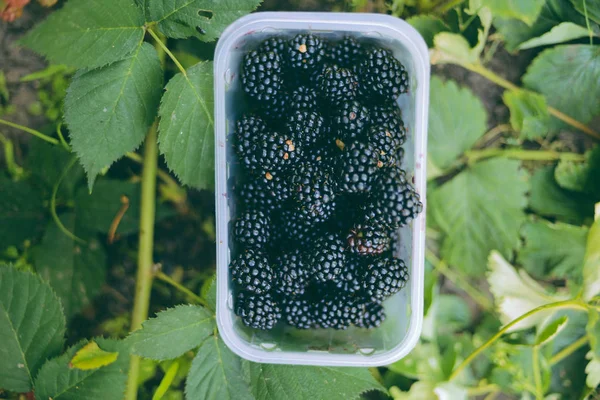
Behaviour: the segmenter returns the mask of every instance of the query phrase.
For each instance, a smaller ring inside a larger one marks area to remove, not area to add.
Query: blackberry
[[[379,157],[379,159],[384,166],[392,166],[400,164],[402,154],[398,152],[401,144],[392,132],[387,128],[383,126],[373,126],[369,132],[369,140],[377,150]]]
[[[275,127],[279,127],[282,123],[289,112],[289,107],[290,97],[287,92],[282,91],[279,95],[275,97],[271,100],[260,104],[260,111],[263,116]]]
[[[400,145],[404,144],[407,134],[407,130],[402,119],[401,111],[395,103],[391,104],[375,105],[371,107],[370,114],[371,120],[373,125],[382,126],[388,128],[398,141]]]
[[[362,286],[361,281],[364,270],[363,262],[359,257],[352,255],[346,255],[346,263],[345,263],[340,276],[335,283],[337,289],[342,292],[350,296],[361,290]]]
[[[330,218],[335,208],[336,184],[330,172],[326,169],[310,163],[303,163],[293,173],[291,179],[291,193],[298,215],[308,222],[317,223],[323,222]]]
[[[283,313],[288,325],[301,329],[310,329],[315,325],[313,307],[311,301],[304,297],[299,298],[292,298],[284,299],[283,304]]]
[[[301,295],[304,293],[308,277],[307,276],[307,271],[300,251],[296,251],[292,252],[287,252],[275,260],[274,265],[274,269],[276,277],[276,286],[275,290],[282,295],[296,296]]]
[[[314,307],[315,323],[322,328],[333,328],[339,330],[347,329],[348,327],[358,319],[359,312],[359,308],[353,300],[339,293],[327,293],[321,300],[317,301]]]
[[[343,192],[352,193],[366,192],[370,190],[377,172],[382,165],[379,160],[377,149],[372,144],[357,141],[348,146],[344,146],[344,150],[337,162],[336,171],[339,181],[340,188]]]
[[[264,294],[269,292],[272,288],[273,276],[273,271],[266,257],[260,252],[248,248],[231,261],[230,268],[232,279],[238,289],[259,294]]]
[[[332,63],[336,64],[342,67],[351,69],[357,65],[360,60],[364,55],[364,51],[361,44],[352,37],[347,35],[343,40],[330,48],[328,55]]]
[[[252,115],[246,115],[237,121],[234,135],[235,141],[234,146],[239,157],[243,156],[246,152],[250,150],[253,145],[261,140],[263,136],[268,132],[266,124],[260,117]]]
[[[256,329],[269,330],[274,327],[281,317],[281,311],[278,304],[274,300],[269,294],[259,296],[242,292],[237,295],[235,306],[235,312],[246,326]]]
[[[389,249],[391,240],[388,232],[383,228],[376,226],[370,226],[362,224],[357,224],[351,228],[347,236],[347,241],[349,252],[360,255],[373,255],[380,254]]]
[[[377,48],[368,52],[360,67],[360,74],[365,89],[370,91],[373,95],[393,100],[397,98],[400,94],[407,92],[408,88],[408,74],[405,68],[392,54],[389,50]]]
[[[365,270],[363,281],[363,288],[370,297],[372,301],[379,302],[396,293],[405,287],[408,279],[408,270],[405,264],[402,260],[394,258],[379,257],[369,263]]]
[[[299,34],[291,40],[287,48],[287,63],[292,70],[300,73],[309,75],[319,70],[325,57],[324,45],[321,39],[311,34]]]
[[[242,73],[242,85],[245,92],[253,99],[263,102],[271,102],[278,96],[282,86],[282,79],[281,60],[278,54],[272,52],[266,53],[260,53],[256,51],[251,51],[243,58]]]
[[[242,158],[242,163],[248,170],[256,175],[262,175],[267,177],[285,169],[296,162],[301,156],[301,147],[293,135],[284,135],[272,132],[265,135],[262,141],[254,144],[251,148]]]
[[[327,134],[327,130],[324,118],[314,111],[302,110],[296,110],[288,117],[286,127],[287,131],[298,139],[304,149],[308,149],[316,145]]]
[[[309,256],[309,266],[311,269],[311,274],[314,279],[321,282],[337,279],[341,274],[345,264],[346,259],[346,255],[344,251],[345,244],[341,238],[334,234],[327,234],[316,240]]]
[[[303,249],[310,248],[319,234],[319,224],[315,225],[299,218],[294,210],[284,210],[278,217],[274,219],[273,232],[273,238],[272,243],[277,247],[273,249],[276,252],[281,251],[281,246]]]
[[[282,174],[273,174],[269,173],[256,177],[250,177],[251,180],[242,183],[236,184],[234,191],[241,204],[242,209],[257,209],[266,212],[281,209],[290,195],[290,189],[289,184]]]
[[[313,89],[309,88],[305,86],[300,86],[293,90],[290,99],[290,106],[289,104],[291,110],[315,110],[317,101],[316,94]]]
[[[282,62],[285,62],[286,51],[288,44],[287,40],[283,38],[279,37],[272,37],[267,39],[260,44],[257,51],[263,53],[267,53],[272,52],[280,56]]]
[[[377,303],[368,303],[359,306],[359,317],[353,322],[357,327],[370,329],[378,327],[385,320],[386,316],[384,309],[382,305]]]
[[[318,78],[318,88],[320,96],[329,103],[335,105],[339,104],[344,101],[354,100],[357,93],[358,81],[354,74],[349,70],[336,65],[332,65],[324,68]]]
[[[322,140],[315,145],[312,150],[305,155],[305,160],[318,166],[331,170],[337,158],[341,153],[339,149],[332,140]]]
[[[246,247],[260,248],[266,245],[269,240],[269,235],[270,219],[261,210],[249,210],[243,213],[236,220],[234,226],[234,239],[240,244]]]
[[[367,108],[356,101],[343,101],[340,105],[334,112],[332,117],[334,129],[337,131],[337,137],[348,143],[360,138],[370,122],[369,111]]]
[[[415,218],[422,211],[423,207],[418,194],[412,184],[408,182],[404,171],[397,168],[385,168],[377,178],[374,184],[373,190],[370,194],[369,202],[363,208],[366,220],[375,223],[382,224],[392,229],[398,228],[407,224]]]

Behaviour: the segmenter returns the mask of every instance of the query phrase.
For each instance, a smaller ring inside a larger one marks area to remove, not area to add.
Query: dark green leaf
[[[600,205],[596,205],[595,220],[594,224],[590,228],[587,240],[587,246],[584,259],[583,276],[584,290],[583,297],[588,300],[595,296],[600,294]]]
[[[72,146],[87,173],[90,191],[97,175],[101,170],[140,145],[155,118],[162,87],[162,71],[156,51],[151,45],[145,43],[126,59],[95,70],[81,71],[74,76],[65,100],[65,119],[69,126]]]
[[[590,343],[591,349],[595,358],[600,359],[600,313],[594,308],[590,308],[588,314],[589,315],[588,320],[587,328],[586,328]]]
[[[110,339],[98,338],[94,339],[102,350],[110,352],[118,352],[118,357],[116,361],[107,366],[95,369],[85,370],[70,367],[70,362],[78,350],[87,344],[87,339],[71,347],[61,356],[45,363],[36,378],[35,383],[35,391],[36,399],[43,400],[75,400],[79,399],[92,400],[121,399],[124,395],[129,364],[129,356],[127,347],[121,342]]]
[[[201,297],[205,299],[210,307],[214,310],[216,310],[216,275],[215,275],[204,283],[201,289]]]
[[[143,14],[132,0],[70,0],[59,10],[52,13],[44,22],[28,33],[22,41],[24,45],[45,56],[54,63],[67,64],[80,68],[95,68],[122,59],[139,47],[144,35],[143,25],[144,21]]]
[[[214,167],[213,98],[213,62],[203,62],[187,70],[187,75],[179,73],[168,83],[160,106],[159,145],[160,152],[164,155],[168,166],[184,184],[201,189],[211,189],[214,185]]]
[[[487,0],[484,5],[490,8],[494,16],[505,18],[515,18],[521,20],[527,24],[530,25],[534,23],[540,13],[545,2],[545,0]]]
[[[564,43],[576,39],[590,36],[590,31],[586,28],[570,22],[564,22],[554,27],[549,31],[539,37],[528,40],[520,45],[519,46],[520,50],[549,45]]]
[[[46,359],[59,353],[63,345],[65,330],[65,319],[59,299],[49,286],[42,281],[39,277],[27,272],[18,271],[12,267],[0,264],[0,385],[3,389],[18,392],[29,392],[33,387],[33,378]]]
[[[585,17],[590,19],[600,24],[600,4],[598,1],[590,0],[571,0],[571,1],[576,9],[578,11]]]
[[[435,35],[440,32],[446,31],[450,31],[449,27],[443,20],[438,17],[431,15],[416,15],[405,20],[416,29],[423,37],[429,48],[433,47],[433,40]]]
[[[435,324],[439,335],[450,334],[460,331],[468,327],[472,320],[472,314],[468,304],[464,299],[456,295],[442,294],[435,300],[436,314]]]
[[[596,146],[585,154],[587,160],[583,163],[579,163],[570,161],[560,161],[557,166],[555,172],[555,176],[556,180],[561,187],[569,190],[588,193],[596,199],[600,199],[600,146]]]
[[[44,224],[44,210],[40,194],[28,183],[24,181],[14,182],[4,177],[0,176],[0,250],[12,245],[20,245],[24,240],[33,238],[41,224]]]
[[[523,139],[534,139],[544,137],[548,131],[549,116],[546,102],[543,96],[532,92],[521,90],[517,91],[513,90],[505,92],[503,98],[510,111],[510,119],[511,125],[515,131],[520,132]]]

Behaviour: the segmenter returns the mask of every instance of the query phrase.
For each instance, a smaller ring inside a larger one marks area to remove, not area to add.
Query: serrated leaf
[[[539,279],[567,279],[568,282],[581,283],[581,275],[588,231],[588,227],[581,227],[558,222],[552,223],[545,221],[526,222],[521,231],[524,241],[523,247],[518,254],[518,262],[533,276]]]
[[[445,32],[440,32],[434,36],[434,47],[430,52],[431,64],[440,64],[449,63],[462,65],[467,64],[477,63],[479,58],[479,53],[476,48],[472,48],[464,36],[455,33]]]
[[[515,18],[521,20],[527,24],[530,25],[534,23],[540,13],[545,2],[545,0],[486,0],[485,5],[490,8],[494,16],[505,18]]]
[[[225,345],[219,336],[215,335],[205,340],[194,359],[186,381],[185,391],[186,399],[193,400],[197,399],[214,400],[253,400],[248,383],[242,371],[242,364],[248,363],[236,355]]]
[[[448,263],[472,276],[483,276],[489,252],[495,249],[508,258],[519,245],[519,229],[525,219],[526,195],[529,187],[526,172],[521,169],[518,161],[504,159],[492,159],[475,164],[472,168],[465,170],[433,192],[431,196],[431,208],[436,220],[446,235],[443,242],[441,252],[443,257]]]
[[[549,115],[545,98],[539,94],[523,90],[504,91],[503,99],[510,111],[510,121],[512,128],[516,131],[521,133],[521,138],[526,139],[530,139],[542,138],[547,134],[548,130]]]
[[[574,6],[576,10],[580,12],[583,16],[588,18],[600,24],[600,5],[597,1],[587,0],[571,0],[571,2]]]
[[[495,299],[496,305],[500,314],[500,320],[505,324],[533,309],[546,304],[558,301],[567,300],[567,296],[550,294],[523,270],[518,271],[510,264],[496,251],[492,251],[489,258],[487,279]],[[532,327],[540,324],[555,311],[553,310],[539,312],[511,327],[507,332],[512,332]]]
[[[168,166],[177,176],[182,183],[200,189],[211,189],[214,185],[214,138],[213,127],[214,123],[213,114],[213,62],[203,62],[187,70],[186,75],[179,73],[168,83],[159,110],[160,120],[158,141],[160,151],[164,156]]]
[[[591,351],[586,355],[586,359],[590,360],[586,367],[585,371],[587,376],[586,381],[586,385],[591,388],[594,388],[600,385],[600,358],[593,357],[593,353]]]
[[[37,232],[40,225],[44,220],[44,209],[41,196],[28,182],[24,181],[13,182],[7,178],[0,176],[0,222],[0,251],[11,245],[21,245],[24,240],[33,238]]]
[[[28,392],[33,389],[33,378],[46,359],[59,353],[64,342],[65,326],[65,319],[59,299],[49,286],[42,281],[39,277],[27,272],[19,271],[10,266],[0,265],[0,385],[3,389],[21,393]]]
[[[210,0],[155,0],[147,3],[150,22],[157,22],[159,28],[167,37],[176,38],[185,38],[193,36],[203,41],[209,42],[218,38],[224,29],[234,21],[256,9],[263,0],[222,0],[218,1]]]
[[[518,49],[522,50],[542,46],[562,43],[584,37],[589,37],[590,31],[586,28],[570,22],[564,22],[556,26],[546,33],[538,37],[526,41],[519,45]]]
[[[600,146],[597,146],[586,152],[585,156],[586,160],[582,164],[581,162],[565,161],[561,160],[558,164],[555,170],[555,177],[558,184],[562,187],[569,190],[587,193],[591,195],[595,198],[600,198]]]
[[[545,344],[553,340],[565,327],[568,321],[568,316],[562,316],[543,327],[542,331],[537,333],[535,341],[535,346],[540,346]]]
[[[587,123],[596,115],[600,114],[600,47],[591,45],[559,45],[543,52],[532,62],[522,80],[527,87],[544,95],[549,105],[554,107],[571,117],[583,123]],[[566,126],[563,122],[553,119],[553,124],[556,129]]]
[[[450,28],[443,20],[436,16],[432,15],[416,15],[405,20],[416,29],[423,37],[429,48],[434,46],[433,40],[436,34],[446,31],[450,31]]]
[[[252,394],[258,399],[265,400],[278,400],[282,399],[295,400],[312,399],[316,400],[337,399],[358,399],[363,392],[374,390],[385,391],[384,387],[377,382],[366,368],[326,367],[291,365],[277,365],[250,363],[249,370]]]
[[[140,46],[144,35],[144,20],[142,11],[130,0],[70,0],[59,10],[54,12],[43,22],[31,31],[22,39],[22,43],[33,50],[45,56],[54,63],[65,64],[80,68],[96,68],[124,58]]]
[[[206,282],[202,285],[201,292],[201,297],[206,300],[209,306],[214,310],[216,310],[216,274],[213,277],[205,281]]]
[[[109,365],[115,362],[118,358],[119,352],[109,352],[101,349],[95,341],[93,341],[88,343],[76,352],[69,364],[69,368],[75,368],[81,370],[86,370],[95,369]]]
[[[438,168],[443,170],[451,166],[453,162],[467,150],[485,133],[487,116],[485,109],[480,99],[475,96],[469,89],[459,87],[452,79],[445,82],[435,76],[431,79],[430,88],[431,96],[429,118],[428,147],[429,159]],[[466,114],[470,118],[463,118]]]
[[[132,333],[126,340],[131,348],[131,352],[146,358],[157,360],[166,360],[175,358],[186,352],[198,346],[213,332],[215,325],[213,315],[203,307],[190,305],[180,305],[158,313],[156,317],[143,323],[142,328]]]
[[[145,43],[125,59],[98,69],[80,71],[74,77],[65,97],[65,120],[69,126],[72,146],[87,173],[90,192],[96,177],[102,169],[110,165],[128,152],[136,149],[141,143],[155,118],[162,88],[162,71],[156,51],[150,44]]]
[[[101,348],[109,352],[118,354],[117,360],[109,365],[94,369],[83,370],[70,367],[70,362],[79,350],[88,344],[86,339],[71,347],[62,355],[45,363],[35,380],[35,391],[36,399],[43,400],[74,400],[78,399],[95,400],[118,399],[123,398],[126,385],[127,374],[129,363],[129,355],[126,347],[123,342],[110,339],[96,338],[95,340]]]
[[[590,228],[587,240],[587,246],[584,259],[583,274],[583,287],[584,289],[583,298],[588,300],[597,295],[600,294],[600,203],[596,204],[595,220],[594,224]]]

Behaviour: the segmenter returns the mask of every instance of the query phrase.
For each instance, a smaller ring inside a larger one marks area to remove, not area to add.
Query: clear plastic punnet
[[[403,20],[386,15],[351,13],[264,12],[251,14],[238,20],[228,27],[218,42],[214,61],[216,179],[217,319],[219,331],[224,341],[233,352],[253,362],[331,366],[378,366],[392,363],[407,355],[417,343],[421,330],[423,314],[425,228],[426,209],[410,224],[399,231],[398,256],[404,259],[409,269],[410,279],[405,288],[384,302],[387,318],[379,327],[372,329],[350,328],[346,330],[321,329],[301,330],[280,324],[270,331],[262,331],[245,327],[234,313],[232,287],[229,276],[230,245],[233,241],[229,228],[230,220],[235,213],[230,181],[238,171],[229,137],[233,131],[235,122],[244,110],[239,68],[244,54],[266,38],[277,35],[291,37],[302,32],[310,32],[333,40],[347,35],[369,39],[391,50],[407,69],[410,77],[408,93],[401,95],[397,102],[408,130],[403,166],[408,177],[412,178],[425,206],[426,203],[427,130],[430,70],[427,46],[418,32]]]

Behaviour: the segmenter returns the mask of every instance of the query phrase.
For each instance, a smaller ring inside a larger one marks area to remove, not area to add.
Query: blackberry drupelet
[[[298,217],[295,211],[286,209],[279,214],[276,218],[273,218],[273,230],[272,234],[273,238],[272,242],[274,246],[273,253],[281,252],[281,245],[288,248],[305,250],[311,247],[320,234],[320,225],[310,223]]]
[[[350,101],[355,99],[357,92],[358,84],[358,80],[354,74],[349,70],[335,65],[325,66],[318,77],[317,87],[321,98],[333,105],[337,105],[344,101]]]
[[[369,51],[360,66],[360,74],[365,90],[369,90],[373,95],[385,98],[385,99],[394,100],[401,94],[407,92],[408,88],[408,74],[405,68],[392,54],[389,50],[377,48]]]
[[[328,55],[332,63],[345,68],[351,69],[356,66],[364,55],[364,51],[362,45],[350,36],[345,36],[341,42],[337,43],[330,48]]]
[[[310,152],[310,149],[323,139],[327,135],[328,131],[324,118],[315,111],[303,110],[295,110],[287,119],[286,128],[290,135],[292,135],[298,139],[298,141],[306,152]]]
[[[290,188],[289,183],[281,173],[271,173],[258,176],[249,176],[245,182],[237,183],[234,190],[243,210],[253,210],[251,209],[261,210],[267,214],[275,210],[280,210],[290,196]]]
[[[287,298],[283,300],[282,306],[285,319],[288,325],[301,329],[310,329],[315,325],[313,305],[311,301],[305,297],[301,297],[299,298]]]
[[[289,94],[285,91],[281,91],[278,96],[269,101],[263,102],[259,104],[261,113],[268,122],[275,128],[279,128],[283,123],[290,110],[289,106],[290,98]]]
[[[277,293],[286,296],[298,296],[304,294],[304,293],[308,278],[307,267],[304,262],[304,257],[301,251],[298,250],[290,252],[288,249],[283,255],[276,258],[273,265],[276,277],[276,285],[275,289]]]
[[[358,319],[359,309],[355,302],[350,298],[339,293],[326,293],[314,306],[315,323],[322,328],[332,328],[338,330],[346,329]]]
[[[243,246],[249,248],[255,248],[259,249],[265,246],[269,240],[270,218],[261,211],[256,209],[254,210],[248,210],[240,215],[240,217],[235,220],[234,227],[234,237],[237,242]]]
[[[360,141],[356,141],[348,146],[343,146],[344,150],[338,160],[336,167],[336,171],[341,191],[348,193],[355,193],[366,192],[370,190],[377,172],[382,165],[376,148],[371,144]]]
[[[394,135],[401,145],[405,142],[407,134],[407,130],[402,119],[400,110],[396,103],[388,104],[387,103],[382,105],[375,105],[371,107],[370,114],[372,125],[383,126],[389,129],[392,134]]]
[[[364,274],[364,262],[361,257],[350,254],[346,256],[346,260],[340,276],[335,283],[336,288],[341,292],[349,296],[354,296],[362,287],[361,281]]]
[[[375,328],[381,325],[381,323],[385,320],[386,316],[384,309],[382,305],[377,303],[367,303],[359,306],[359,317],[353,322],[357,327],[370,329],[371,328]]]
[[[346,255],[344,251],[345,245],[344,241],[337,234],[326,234],[316,240],[312,249],[309,253],[309,268],[311,268],[311,277],[317,281],[323,282],[337,279],[342,273],[346,260]]]
[[[357,224],[352,227],[347,235],[347,243],[349,251],[352,253],[360,255],[375,255],[380,254],[389,249],[391,240],[388,231],[382,227],[374,225],[373,226],[361,224]]]
[[[254,144],[251,148],[242,158],[242,164],[253,174],[267,177],[275,173],[280,172],[293,165],[301,158],[301,147],[295,137],[291,135],[272,132],[265,135],[262,141]]]
[[[369,111],[367,108],[356,101],[343,101],[338,108],[334,111],[332,116],[333,126],[338,138],[348,144],[355,140],[365,139],[365,131],[370,123]]]
[[[291,91],[290,102],[289,106],[291,110],[308,110],[315,111],[317,107],[317,98],[314,89],[310,88],[306,86],[300,86]]]
[[[323,41],[319,38],[311,34],[299,34],[291,40],[287,48],[287,57],[286,61],[291,70],[306,75],[310,75],[319,70],[325,58],[325,50]]]
[[[400,259],[384,257],[378,257],[370,262],[367,266],[363,278],[363,289],[370,297],[372,301],[380,302],[404,288],[408,279],[408,270],[404,262]]]
[[[295,209],[298,211],[297,215],[306,221],[313,223],[319,223],[324,222],[331,217],[335,209],[336,185],[331,172],[327,169],[311,163],[305,162],[293,171],[291,178],[291,194]]]
[[[271,102],[278,96],[282,86],[282,77],[281,60],[278,54],[272,52],[266,53],[260,53],[256,51],[251,51],[243,58],[242,73],[242,86],[245,92],[252,98],[261,102]]]
[[[236,122],[236,127],[234,135],[235,142],[234,144],[236,153],[240,156],[243,156],[255,143],[259,142],[268,131],[267,126],[263,119],[261,117],[253,115],[246,115]]]
[[[383,126],[372,126],[369,132],[369,141],[376,149],[379,155],[379,159],[383,165],[388,167],[400,164],[402,155],[399,151],[401,145],[393,133],[387,128]]]
[[[238,290],[248,291],[256,294],[263,295],[271,291],[273,280],[273,271],[266,256],[261,252],[250,249],[247,249],[239,254],[230,262],[230,271],[232,279]]]
[[[272,37],[267,39],[261,43],[257,49],[257,51],[263,53],[267,53],[272,52],[280,56],[282,62],[285,63],[286,51],[288,45],[288,41],[283,38],[279,37]]]
[[[237,295],[235,306],[235,312],[246,326],[257,329],[265,330],[269,330],[274,327],[281,317],[281,311],[277,303],[270,294],[263,295],[262,296],[242,292]]]
[[[308,162],[312,163],[323,168],[329,169],[331,171],[334,165],[337,158],[341,153],[340,149],[336,146],[334,141],[330,139],[326,139],[319,142],[314,146],[313,146],[312,150],[305,155],[304,159]]]

